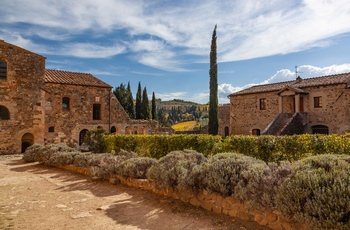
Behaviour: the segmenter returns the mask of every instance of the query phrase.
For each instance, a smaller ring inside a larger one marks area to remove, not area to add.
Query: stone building
[[[219,105],[218,110],[218,121],[219,119],[218,135],[225,137],[230,135],[229,125],[230,123],[230,104],[222,104],[224,105]]]
[[[298,77],[296,80],[284,82],[254,86],[229,95],[230,99],[230,134],[248,134],[255,135],[266,134],[277,135],[292,134],[313,133],[336,134],[343,134],[350,131],[350,73],[341,74],[305,79]]]
[[[99,127],[107,130],[111,133],[130,134],[150,134],[156,132],[159,124],[155,121],[136,120],[130,119],[112,92],[112,87],[90,74],[53,70],[46,70],[45,65],[45,57],[0,40],[0,154],[18,153],[34,143],[46,144],[51,143],[62,143],[81,144],[87,131]]]

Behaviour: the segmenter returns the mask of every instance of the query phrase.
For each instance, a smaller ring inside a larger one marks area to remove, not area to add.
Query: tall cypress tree
[[[141,84],[139,81],[138,88],[136,96],[136,102],[135,109],[136,115],[136,119],[142,119],[141,115],[141,111],[142,97]]]
[[[128,82],[127,91],[127,97],[126,102],[127,100],[126,107],[127,113],[129,114],[130,118],[134,119],[135,118],[135,114],[134,103],[132,94],[130,84],[130,82]]]
[[[142,119],[149,120],[151,115],[150,114],[150,110],[149,101],[147,93],[146,87],[144,87],[142,97],[141,111],[141,115]]]
[[[156,101],[155,94],[153,91],[152,96],[152,105],[151,112],[153,121],[154,120],[158,120],[158,116],[156,106]]]
[[[216,40],[217,38],[216,33],[217,25],[215,25],[212,36],[211,46],[210,57],[210,68],[209,72],[210,78],[210,90],[209,111],[209,115],[208,132],[209,134],[216,135],[218,134],[218,80],[217,71],[218,73],[217,64],[217,49]]]

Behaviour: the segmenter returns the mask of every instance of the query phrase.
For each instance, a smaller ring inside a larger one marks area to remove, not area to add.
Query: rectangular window
[[[261,98],[260,101],[260,110],[266,110],[266,98]]]
[[[314,97],[314,108],[322,108],[322,97],[320,96],[318,97]]]
[[[0,61],[0,79],[2,80],[6,80],[7,78],[7,63],[5,61],[1,60]]]
[[[62,100],[62,109],[65,110],[69,110],[70,108],[70,99],[68,97],[64,97]]]
[[[101,120],[101,105],[99,104],[93,104],[93,120]]]

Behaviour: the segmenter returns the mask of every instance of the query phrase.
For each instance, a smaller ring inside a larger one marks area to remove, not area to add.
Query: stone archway
[[[21,143],[21,153],[24,153],[26,149],[30,146],[34,144],[34,135],[30,133],[26,133],[22,136]]]

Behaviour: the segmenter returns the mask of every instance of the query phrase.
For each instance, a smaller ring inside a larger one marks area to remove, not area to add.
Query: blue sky
[[[299,75],[304,78],[341,73],[350,71],[350,0],[344,0],[210,0],[73,0],[2,0],[0,10],[0,39],[45,56],[47,68],[70,71],[91,73],[114,87],[130,82],[135,96],[139,80],[143,88],[145,85],[150,96],[154,91],[157,97],[163,100],[180,99],[194,101],[200,103],[207,103],[209,99],[209,58],[211,38],[214,26],[217,24],[219,103],[228,103],[227,95],[251,85],[291,80],[296,77],[294,66],[298,66]]]

